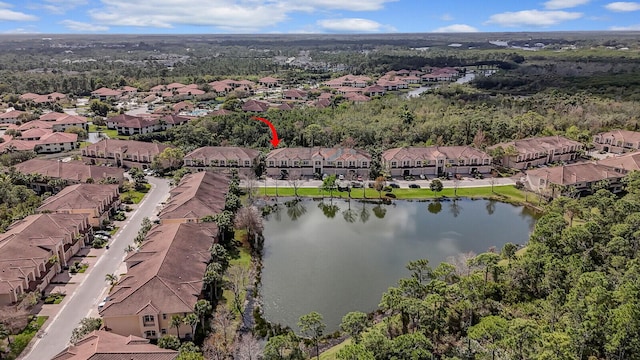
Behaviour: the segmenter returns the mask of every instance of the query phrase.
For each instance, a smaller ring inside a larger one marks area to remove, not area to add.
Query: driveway
[[[132,244],[144,217],[152,218],[156,215],[159,204],[166,199],[169,189],[169,183],[167,179],[153,178],[148,178],[152,188],[134,212],[130,213],[128,218],[110,243],[110,249],[105,251],[95,264],[89,268],[87,275],[72,294],[68,294],[64,304],[56,315],[45,324],[45,335],[34,343],[30,352],[22,359],[35,360],[50,359],[65,348],[68,344],[72,331],[79,323],[81,319],[88,316],[94,309],[100,301],[104,289],[107,285],[104,275],[114,273],[118,275],[118,270],[126,254],[124,250],[128,245]]]

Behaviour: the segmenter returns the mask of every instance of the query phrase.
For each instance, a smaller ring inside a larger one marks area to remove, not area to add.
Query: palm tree
[[[218,263],[213,262],[209,264],[205,273],[203,277],[203,281],[205,285],[209,288],[210,297],[211,301],[218,298],[218,286],[222,278],[223,274],[223,270],[222,266]]]
[[[188,313],[183,319],[183,323],[190,326],[192,331],[191,332],[191,337],[195,336],[195,329],[197,325],[199,322],[199,317],[194,313]]]
[[[178,315],[173,315],[171,318],[170,323],[170,327],[175,327],[176,329],[178,339],[180,339],[180,335],[179,330],[180,327],[183,323],[183,318]]]
[[[212,304],[211,306],[210,302],[205,299],[201,299],[196,302],[196,303],[194,307],[194,312],[199,318],[199,323],[202,327],[204,333],[205,327],[205,319],[206,315],[210,313],[212,309]]]
[[[105,281],[110,282],[108,283],[112,286],[115,285],[118,281],[118,277],[114,274],[109,273],[105,275]]]

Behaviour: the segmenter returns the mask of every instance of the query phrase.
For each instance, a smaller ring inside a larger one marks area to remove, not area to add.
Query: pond
[[[322,314],[329,331],[337,330],[343,315],[351,311],[369,312],[376,309],[383,293],[401,278],[410,275],[405,266],[410,261],[427,257],[433,267],[450,257],[469,252],[482,253],[494,247],[499,251],[505,243],[525,244],[535,223],[535,215],[526,208],[493,201],[462,199],[457,201],[425,202],[397,201],[389,205],[351,201],[325,199],[300,201],[294,208],[281,206],[281,210],[268,216],[265,226],[265,238],[261,294],[265,318],[272,322],[290,326],[295,329],[299,317],[314,310]]]

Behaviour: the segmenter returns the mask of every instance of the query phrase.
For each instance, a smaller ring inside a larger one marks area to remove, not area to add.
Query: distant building
[[[266,157],[267,174],[272,177],[289,176],[311,176],[315,174],[320,175],[325,173],[330,174],[343,175],[349,178],[354,178],[358,176],[364,177],[368,176],[371,159],[371,155],[363,150],[348,148],[326,148],[314,147],[312,148],[281,148],[273,150]]]
[[[593,141],[596,150],[619,154],[632,151],[640,150],[640,132],[624,130],[614,130],[612,131],[600,133],[594,136]]]
[[[574,161],[578,158],[583,147],[582,143],[559,136],[548,136],[544,137],[531,138],[501,143],[489,147],[488,150],[494,150],[501,147],[506,153],[501,160],[503,166],[521,170],[541,165],[557,162],[565,162]],[[514,153],[508,153],[511,149]]]
[[[216,171],[220,171],[227,172],[231,169],[237,169],[240,175],[248,175],[255,174],[255,168],[260,152],[253,149],[237,147],[201,147],[185,155],[184,160],[184,166],[196,170],[201,170],[210,169]]]
[[[409,147],[389,149],[382,154],[382,164],[384,168],[388,170],[391,176],[417,176],[421,175],[432,176],[440,176],[449,173],[453,175],[460,174],[489,173],[492,168],[492,158],[485,152],[469,146],[433,146],[429,147]]]
[[[110,164],[117,167],[123,166],[128,168],[135,167],[143,169],[150,167],[155,157],[167,148],[173,146],[163,144],[129,140],[109,139],[105,139],[97,143],[88,146],[81,149],[83,161],[93,164]]]

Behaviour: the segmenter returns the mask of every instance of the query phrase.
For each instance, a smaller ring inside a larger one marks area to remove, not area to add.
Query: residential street
[[[158,206],[168,197],[169,183],[167,179],[153,178],[148,178],[152,188],[134,212],[128,214],[128,219],[116,234],[110,244],[110,249],[106,250],[103,255],[89,271],[87,275],[79,285],[74,293],[69,295],[64,304],[56,316],[48,321],[44,331],[45,335],[36,341],[31,350],[23,359],[34,360],[50,359],[66,347],[72,332],[82,318],[86,317],[97,305],[101,301],[100,297],[106,287],[105,274],[116,273],[126,255],[124,250],[128,245],[132,244],[144,217],[152,217],[156,215]]]
[[[491,186],[491,178],[478,179],[470,178],[464,178],[459,181],[459,188],[482,187],[487,187]],[[268,178],[265,186],[265,180],[256,181],[256,187],[274,187],[276,186],[287,187],[292,187],[290,180],[277,180],[273,178]],[[423,188],[429,188],[431,180],[422,180],[418,179],[413,181],[398,180],[395,179],[386,183],[397,183],[402,188],[409,188],[409,184],[416,184]],[[316,188],[322,185],[322,180],[307,180],[300,180],[299,188]],[[493,178],[494,184],[495,186],[506,185],[514,185],[517,180],[512,177],[510,178]],[[454,187],[454,180],[443,180],[442,183],[445,188],[450,188]],[[246,186],[246,181],[241,179],[241,186]],[[370,182],[372,182],[369,180],[364,181],[365,185]]]

